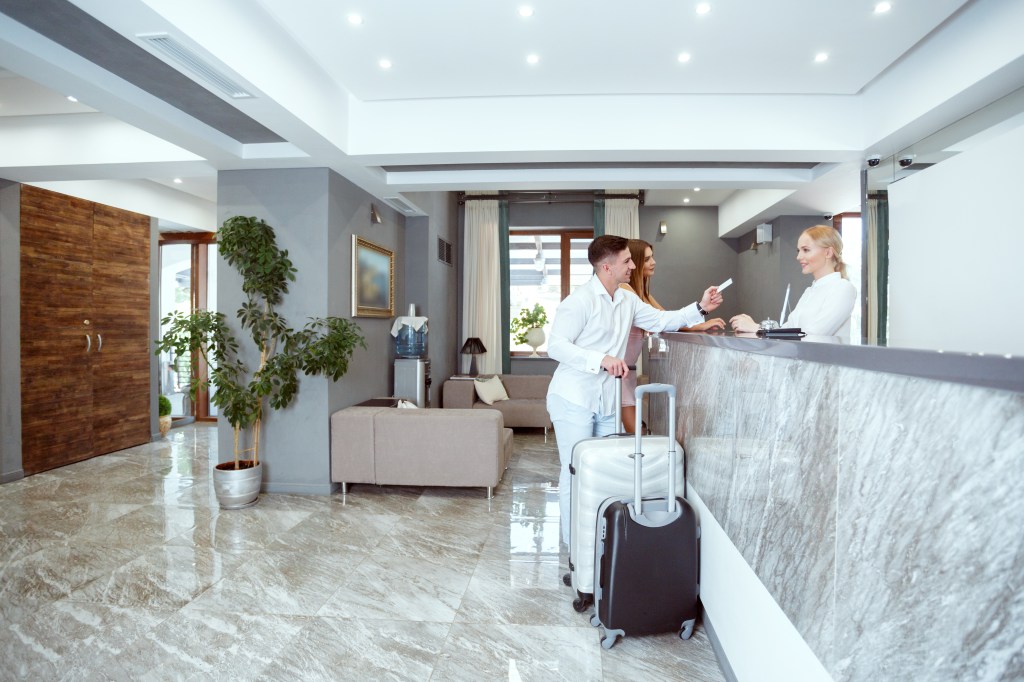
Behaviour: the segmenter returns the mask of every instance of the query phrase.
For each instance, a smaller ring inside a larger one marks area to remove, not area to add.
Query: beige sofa
[[[446,380],[442,392],[442,406],[446,409],[455,408],[464,409],[468,408],[497,410],[503,414],[505,427],[535,427],[544,429],[545,441],[551,422],[546,407],[546,396],[551,377],[547,375],[518,375],[500,374],[499,377],[509,397],[507,401],[497,401],[491,406],[478,399],[473,380]]]
[[[331,461],[331,480],[342,484],[343,493],[353,483],[426,486],[486,487],[490,499],[512,455],[512,430],[504,427],[501,413],[493,410],[431,409],[406,409],[352,406],[335,412],[331,417],[330,453]]]

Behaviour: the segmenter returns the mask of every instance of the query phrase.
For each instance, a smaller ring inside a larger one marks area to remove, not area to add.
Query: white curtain
[[[639,199],[605,199],[605,234],[625,237],[629,239],[639,239]]]
[[[487,352],[477,357],[477,368],[480,374],[497,374],[501,372],[501,295],[499,249],[499,218],[498,201],[476,200],[466,202],[465,217],[465,259],[463,301],[463,340],[474,336],[481,340]]]

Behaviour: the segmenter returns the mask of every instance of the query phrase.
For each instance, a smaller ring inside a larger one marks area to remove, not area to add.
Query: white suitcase
[[[569,552],[570,582],[577,595],[573,603],[574,609],[581,612],[593,603],[596,535],[599,509],[608,498],[629,498],[635,491],[635,471],[633,455],[635,448],[635,435],[617,435],[584,439],[573,447],[571,467],[570,540]],[[643,465],[642,470],[642,486],[645,496],[664,496],[668,493],[669,467],[669,437],[663,436],[642,436]],[[675,450],[675,466],[676,490],[683,490],[682,446],[677,443]],[[621,424],[621,390],[620,379],[617,383],[616,413]]]

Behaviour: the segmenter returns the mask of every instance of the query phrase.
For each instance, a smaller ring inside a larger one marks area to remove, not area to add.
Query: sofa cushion
[[[488,405],[492,405],[498,401],[508,400],[509,397],[499,377],[496,375],[487,380],[475,379],[474,384],[477,394],[481,401]]]

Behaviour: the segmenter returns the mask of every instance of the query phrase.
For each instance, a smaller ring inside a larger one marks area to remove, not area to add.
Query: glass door
[[[160,320],[175,311],[187,314],[191,313],[193,297],[192,278],[193,249],[191,244],[184,243],[162,244],[160,250]],[[170,351],[159,355],[160,381],[160,393],[171,400],[173,418],[192,417],[196,414],[189,394],[192,358],[188,356],[174,357]],[[161,326],[161,335],[166,329]]]

